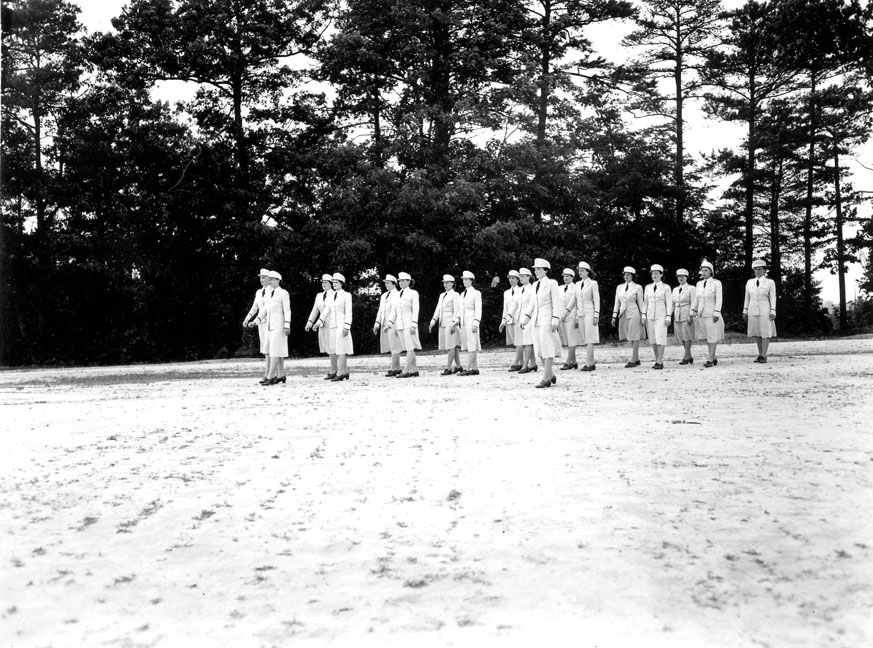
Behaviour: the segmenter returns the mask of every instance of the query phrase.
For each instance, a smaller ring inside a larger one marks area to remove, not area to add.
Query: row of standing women
[[[536,258],[532,272],[526,268],[508,271],[509,290],[504,291],[500,330],[505,332],[507,344],[515,347],[515,358],[508,371],[523,374],[539,371],[540,362],[545,374],[536,387],[545,389],[557,383],[554,364],[561,361],[560,370],[579,369],[575,350],[585,348],[585,360],[580,371],[595,371],[594,346],[599,343],[600,293],[592,268],[586,261],[562,271],[563,286],[549,277],[550,262]],[[668,328],[671,324],[684,352],[679,365],[693,364],[692,345],[695,339],[707,342],[708,357],[703,367],[717,367],[717,345],[724,337],[721,282],[713,276],[713,265],[705,260],[700,266],[700,280],[692,287],[687,269],[676,270],[679,285],[672,289],[662,281],[665,269],[657,263],[649,268],[652,282],[644,287],[636,282],[636,269],[627,265],[623,271],[624,282],[617,287],[610,324],[618,329],[619,339],[631,342],[631,356],[625,368],[640,366],[639,342],[648,339],[653,347],[654,369],[663,370]],[[446,351],[446,365],[441,375],[479,375],[478,354],[481,350],[479,328],[482,317],[482,294],[474,286],[475,276],[467,270],[462,275],[463,291],[457,292],[453,275],[443,275],[443,288],[428,329],[437,328],[438,349]],[[412,276],[403,272],[386,276],[373,331],[380,339],[380,350],[392,356],[387,377],[412,378],[420,376],[416,354],[422,348],[419,336],[419,296]],[[322,291],[316,298],[304,330],[317,330],[320,351],[330,356],[330,371],[324,380],[339,381],[349,379],[347,356],[353,354],[351,295],[343,289],[345,278],[339,273],[322,275]],[[258,326],[262,351],[268,359],[262,385],[285,382],[283,360],[287,355],[287,336],[291,329],[287,292],[278,285],[282,277],[276,272],[261,270],[261,287],[243,326]],[[747,282],[743,314],[747,321],[747,334],[755,339],[759,351],[755,363],[766,363],[769,339],[775,336],[776,299],[774,282],[766,277],[766,262],[757,259],[753,264],[756,277]],[[461,361],[461,351],[466,352],[466,369]],[[562,347],[567,346],[567,357],[562,361]],[[406,352],[405,362],[401,369],[401,355]]]

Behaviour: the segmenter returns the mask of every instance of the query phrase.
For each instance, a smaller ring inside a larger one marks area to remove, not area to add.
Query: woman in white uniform
[[[698,338],[707,342],[709,354],[708,360],[704,363],[704,367],[709,368],[717,365],[716,351],[718,342],[724,339],[724,323],[721,316],[722,300],[722,287],[721,282],[713,277],[713,265],[707,261],[701,263],[700,273],[701,279],[696,286],[696,294],[697,302],[691,311],[692,318],[699,318]]]
[[[345,278],[341,273],[334,273],[332,277],[332,283],[334,291],[333,297],[327,301],[328,306],[320,323],[329,329],[328,341],[330,354],[336,356],[337,374],[331,381],[336,382],[349,379],[349,373],[347,365],[347,356],[353,354],[353,344],[350,330],[352,322],[352,301],[351,294],[344,290]]]
[[[391,274],[386,274],[384,281],[385,290],[380,297],[380,303],[373,329],[374,335],[380,336],[380,353],[390,353],[391,359],[389,370],[385,375],[391,377],[401,374],[400,355],[403,349],[401,341],[395,329],[388,326],[388,316],[390,308],[394,307],[392,301],[397,295],[397,278]]]
[[[519,325],[520,337],[523,350],[522,362],[523,366],[517,373],[522,374],[537,371],[536,357],[533,347],[533,332],[532,327],[520,327],[520,320]],[[520,315],[527,311],[533,299],[532,272],[528,269],[523,267],[518,270],[521,286],[520,311]]]
[[[477,359],[481,346],[479,327],[482,315],[482,304],[481,293],[473,287],[475,276],[470,271],[463,271],[462,280],[465,288],[460,297],[460,308],[459,313],[455,318],[455,325],[460,327],[460,333],[462,349],[467,352],[467,369],[458,373],[459,376],[479,375]]]
[[[459,330],[455,323],[455,318],[460,312],[461,304],[460,295],[454,290],[455,280],[452,275],[445,274],[441,279],[445,292],[441,294],[429,326],[429,331],[433,330],[434,326],[438,326],[438,349],[447,351],[447,361],[446,368],[439,375],[446,376],[458,373],[463,369],[460,359],[461,340]]]
[[[770,338],[776,337],[775,319],[776,315],[776,289],[775,282],[765,276],[767,268],[765,260],[754,260],[752,266],[756,276],[746,283],[743,316],[747,321],[747,335],[754,338],[758,349],[758,355],[753,362],[760,363],[767,363],[767,356]]]
[[[503,311],[499,331],[505,331],[507,346],[514,346],[515,352],[515,358],[508,371],[513,372],[518,371],[522,368],[523,356],[523,348],[520,331],[518,324],[521,308],[521,291],[519,273],[514,270],[510,270],[507,276],[510,286],[503,294]]]
[[[536,385],[537,388],[548,388],[557,382],[552,368],[556,358],[560,361],[562,350],[558,329],[563,310],[563,300],[557,281],[549,278],[550,263],[546,259],[536,258],[534,264],[534,271],[537,278],[533,290],[533,298],[522,317],[522,328],[532,328],[534,352],[538,358],[542,360],[544,368],[544,376],[541,382]]]
[[[260,382],[262,384],[268,381],[269,365],[269,358],[266,352],[267,344],[267,326],[265,321],[260,324],[255,324],[254,321],[258,316],[261,311],[265,310],[267,301],[267,292],[269,284],[269,270],[262,268],[259,273],[260,289],[256,291],[251,309],[244,319],[243,324],[244,328],[258,327],[259,349],[265,358],[265,367],[264,376]]]
[[[580,280],[576,286],[577,318],[582,332],[583,342],[586,346],[586,362],[580,371],[594,371],[596,367],[594,359],[594,344],[599,344],[599,318],[600,298],[598,285],[592,276],[593,272],[589,264],[585,262],[579,262],[578,269]]]
[[[640,365],[639,354],[640,339],[647,339],[646,330],[642,323],[642,314],[644,306],[643,287],[634,281],[636,272],[632,266],[625,266],[623,270],[624,283],[617,287],[611,323],[613,327],[617,327],[620,342],[626,340],[631,342],[632,356],[624,368],[633,368]]]
[[[673,303],[673,322],[676,339],[683,345],[684,351],[683,359],[678,363],[682,365],[693,364],[692,349],[694,337],[694,329],[691,317],[691,308],[696,302],[696,289],[688,283],[689,272],[685,269],[679,269],[676,273],[679,284],[673,291],[672,297]]]
[[[663,357],[667,342],[667,331],[670,324],[673,310],[672,295],[670,287],[662,282],[664,268],[658,264],[651,265],[650,271],[653,283],[646,286],[644,296],[643,322],[646,324],[655,357],[655,362],[652,368],[656,370],[663,370]]]
[[[559,334],[562,344],[568,348],[568,354],[560,369],[565,370],[578,369],[578,364],[576,358],[576,347],[584,343],[584,336],[577,315],[577,287],[574,282],[575,276],[575,271],[569,268],[565,268],[562,273],[564,284],[560,289],[563,301],[563,313],[559,327]]]
[[[270,358],[270,367],[268,371],[267,381],[261,384],[268,385],[273,385],[286,382],[284,367],[284,360],[288,355],[288,336],[290,332],[290,322],[291,318],[290,299],[289,293],[280,286],[281,276],[277,271],[269,271],[270,284],[269,299],[266,307],[266,311],[260,318],[267,323],[268,334],[267,351]]]
[[[407,355],[404,370],[395,377],[400,378],[419,377],[419,371],[417,365],[416,351],[421,351],[421,345],[418,330],[418,323],[420,306],[419,293],[413,288],[414,280],[407,272],[399,272],[398,277],[400,290],[395,305],[394,312],[389,316],[393,318],[391,324],[397,331]]]
[[[316,323],[321,319],[323,313],[327,306],[327,301],[332,298],[333,291],[332,284],[332,275],[328,274],[323,274],[321,278],[322,292],[316,296],[313,307],[307,320],[305,331],[308,332],[313,329],[317,330],[319,346],[319,352],[327,354],[329,346],[328,337],[328,329],[321,327],[316,327]],[[335,356],[330,356],[331,366],[328,374],[324,380],[329,380],[336,376],[337,372]]]

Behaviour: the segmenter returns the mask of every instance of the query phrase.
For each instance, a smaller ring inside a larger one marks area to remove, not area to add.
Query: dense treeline
[[[484,281],[542,255],[562,267],[584,258],[598,270],[606,300],[624,264],[695,268],[704,256],[715,263],[735,305],[753,257],[767,257],[782,297],[780,332],[828,331],[813,274],[823,264],[842,276],[847,263],[871,255],[871,223],[861,222],[856,238],[842,237],[865,198],[846,171],[846,159],[870,137],[873,100],[873,8],[856,0],[754,0],[728,12],[715,0],[270,0],[130,0],[107,33],[84,33],[76,6],[64,0],[4,0],[2,7],[2,238],[0,242],[2,362],[113,362],[203,358],[232,354],[245,342],[240,326],[263,265],[285,276],[295,315],[292,352],[309,353],[316,343],[301,331],[322,271],[342,271],[357,296],[355,331],[358,348],[366,351],[373,305],[368,293],[380,274],[405,270],[418,279],[427,318],[443,273],[471,269]],[[710,118],[743,126],[735,146],[701,158],[690,152],[685,129],[689,109],[704,109]],[[630,56],[619,66],[610,63],[586,36],[591,25],[633,24],[623,43]],[[175,107],[158,100],[160,83],[192,83],[197,93]],[[843,282],[839,329],[850,330]],[[496,290],[485,298],[492,314],[500,307]],[[722,196],[713,187],[724,178],[729,186]]]

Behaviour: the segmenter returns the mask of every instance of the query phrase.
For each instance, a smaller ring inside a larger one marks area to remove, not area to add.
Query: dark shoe
[[[511,365],[509,369],[508,368],[508,372],[517,372],[521,370],[522,366],[520,365]]]
[[[712,362],[713,366],[717,366],[718,362],[717,358],[716,360],[715,358]]]
[[[716,365],[714,363],[713,361],[706,361],[703,366],[706,368],[710,368]]]
[[[767,363],[768,361],[766,356],[761,356],[760,363]]]
[[[269,381],[271,379],[264,377],[266,378],[261,379],[259,382],[260,385],[266,385]]]
[[[762,360],[762,356],[757,356],[755,360],[752,362],[756,363],[760,363]]]
[[[349,374],[347,373],[335,376],[331,381],[334,382],[339,382],[343,380],[348,380],[349,378]]]
[[[398,369],[399,370],[393,370],[393,369],[388,371],[385,375],[385,377],[393,377],[398,375],[403,372],[402,371]]]
[[[594,365],[588,366],[590,365],[583,365],[583,367],[579,370],[581,371],[588,372],[596,370]]]
[[[683,358],[679,363],[681,365],[693,364],[693,359],[687,358]]]
[[[659,370],[663,370],[663,368],[664,368],[662,363],[655,363],[652,368],[652,369]]]
[[[283,384],[286,383],[286,376],[283,375],[283,376],[276,378],[274,384],[283,383]]]
[[[524,367],[517,372],[520,374],[525,374],[529,373],[533,371],[533,369],[529,367]]]
[[[452,373],[457,374],[463,371],[463,368],[461,367],[456,367],[452,369]]]
[[[550,388],[553,383],[549,380],[545,380],[545,379],[541,381],[534,387],[539,388]]]
[[[556,384],[557,381],[555,376],[552,376],[551,380],[551,384]]]
[[[575,363],[564,363],[560,368],[560,370],[566,370],[577,369],[579,364]]]
[[[417,371],[413,372],[403,372],[396,376],[396,378],[404,378],[419,377],[419,373],[420,372]]]
[[[336,373],[330,373],[323,379],[326,380],[330,380],[334,379],[337,375]]]
[[[464,376],[479,375],[479,372],[480,373],[478,369],[473,369],[469,370],[461,371],[459,375]]]
[[[625,365],[625,368],[635,368],[637,365],[638,367],[637,363],[630,361]]]
[[[439,374],[442,376],[448,376],[453,375],[454,372],[450,369],[445,369]]]
[[[277,383],[278,382],[278,378],[267,378],[265,382],[261,382],[262,386],[270,386]]]

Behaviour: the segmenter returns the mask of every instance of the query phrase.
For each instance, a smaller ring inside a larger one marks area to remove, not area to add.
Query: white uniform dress
[[[692,306],[696,303],[696,291],[695,287],[686,282],[684,286],[680,285],[673,289],[672,295],[673,305],[673,321],[676,338],[679,342],[693,341],[695,337],[694,329],[691,323],[690,314]]]
[[[673,313],[672,293],[670,287],[662,282],[646,285],[644,296],[644,310],[647,319],[646,323],[648,334],[652,344],[661,345],[667,345],[667,333],[668,325],[666,319]]]
[[[334,290],[328,290],[320,293],[316,296],[313,307],[308,318],[308,324],[313,325],[321,319],[322,315],[326,308],[327,300],[331,298]],[[324,353],[328,353],[329,342],[328,339],[328,330],[324,327],[319,327],[318,332],[319,352]]]
[[[583,281],[577,282],[576,287],[577,316],[582,332],[583,344],[599,344],[599,318],[600,298],[598,284],[592,278],[588,278]]]
[[[454,325],[455,320],[461,309],[461,297],[453,288],[441,294],[431,321],[438,326],[438,349],[445,350],[459,348],[461,344],[461,339],[458,327]],[[454,327],[454,333],[450,332]]]
[[[619,340],[638,341],[647,338],[646,330],[641,321],[641,316],[644,306],[643,290],[641,285],[631,282],[621,284],[617,287],[613,312],[613,316],[617,321]]]
[[[518,326],[521,309],[521,296],[522,290],[520,286],[516,286],[506,290],[503,295],[503,308],[502,321],[505,326],[506,346],[521,346],[520,332]]]
[[[460,308],[459,313],[455,318],[455,323],[460,326],[461,348],[465,351],[481,351],[480,331],[478,329],[482,315],[482,300],[480,291],[471,287],[464,290],[460,297]],[[477,331],[473,332],[473,326],[477,327]]]
[[[526,322],[525,329],[532,328],[534,352],[537,358],[561,358],[562,350],[561,342],[557,330],[552,331],[552,327],[559,325],[563,309],[563,301],[557,281],[544,277],[533,284],[533,296],[522,320]]]
[[[559,327],[559,334],[561,341],[564,346],[573,347],[584,344],[584,333],[581,323],[577,322],[577,287],[575,283],[570,283],[560,287],[563,300],[563,315]]]
[[[402,342],[403,348],[406,352],[422,350],[417,327],[419,316],[419,295],[417,291],[409,287],[399,290],[398,299],[391,302],[394,309],[392,316],[395,328]]]
[[[776,336],[775,321],[770,319],[771,314],[775,316],[776,312],[776,288],[774,280],[765,277],[748,280],[746,285],[744,307],[743,312],[748,315],[747,330],[747,336],[754,337],[771,338]]]
[[[289,293],[281,287],[267,289],[269,297],[264,315],[261,316],[266,323],[268,331],[267,340],[267,349],[265,353],[271,357],[282,358],[288,357],[288,336],[284,333],[284,328],[290,328],[291,313]]]
[[[696,331],[699,340],[704,340],[708,343],[716,343],[724,339],[724,320],[721,316],[722,298],[722,286],[719,280],[712,278],[697,282],[696,291],[697,302],[691,311],[691,315],[698,318],[699,325]],[[714,321],[715,316],[719,316],[719,322]]]
[[[255,319],[258,323],[259,347],[261,353],[267,355],[268,331],[266,320],[259,321],[260,314],[265,312],[271,288],[264,287],[256,291],[252,306],[245,320],[250,320]]]
[[[327,307],[322,315],[323,324],[328,330],[328,354],[349,355],[353,354],[353,345],[351,333],[343,335],[344,330],[350,331],[352,320],[352,301],[351,294],[341,288],[333,294],[332,298],[326,300]]]
[[[389,340],[389,332],[386,328],[387,316],[387,308],[386,306],[390,291],[387,290],[380,295],[380,302],[375,321],[379,326],[380,353],[387,353],[391,351]]]
[[[529,309],[534,295],[534,288],[532,282],[522,287],[520,303],[520,316]],[[523,329],[519,328],[520,344],[524,346],[533,345],[533,331],[531,326],[527,326]],[[518,344],[518,340],[515,342]]]

